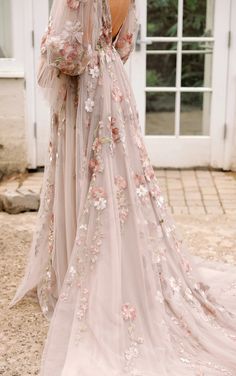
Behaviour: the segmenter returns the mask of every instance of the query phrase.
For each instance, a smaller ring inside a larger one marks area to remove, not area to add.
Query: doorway
[[[225,134],[225,121],[226,101],[230,30],[230,18],[231,0],[210,0],[142,0],[140,16],[140,27],[135,52],[132,63],[132,83],[135,94],[146,144],[153,164],[158,167],[172,167],[177,168],[204,166],[223,167]]]

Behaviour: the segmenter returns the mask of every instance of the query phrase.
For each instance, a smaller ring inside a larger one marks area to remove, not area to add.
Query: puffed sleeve
[[[116,39],[115,43],[115,47],[119,54],[123,62],[125,63],[128,59],[135,46],[138,28],[138,23],[136,11],[136,7],[135,0],[131,0],[128,13],[123,25],[120,30]]]
[[[78,77],[82,74],[91,59],[98,39],[100,34],[102,15],[102,0],[54,0],[49,19],[48,26],[41,40],[41,52],[37,70],[37,81],[43,95],[47,102],[54,110],[58,110],[62,104],[71,83],[71,79]]]
[[[45,59],[49,66],[56,68],[66,75],[75,76],[81,74],[90,60],[92,52],[93,28],[94,11],[93,0],[54,0],[54,1],[47,29],[42,39],[41,46],[41,54]]]

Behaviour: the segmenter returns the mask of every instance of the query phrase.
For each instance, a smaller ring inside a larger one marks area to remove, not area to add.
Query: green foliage
[[[148,23],[147,24],[147,36],[165,36],[172,37],[177,36],[177,26],[178,4],[178,0],[147,0],[148,5],[147,14]],[[175,86],[176,64],[176,60],[173,56],[167,54],[163,55],[152,56],[147,58],[147,86]],[[184,0],[183,36],[201,36],[205,34],[207,0]],[[198,87],[203,85],[204,75],[204,68],[205,54],[197,54],[193,55],[192,53],[183,55],[182,76],[182,86],[187,86]],[[202,46],[195,42],[183,45],[183,49],[191,50],[204,49],[205,45]],[[169,43],[169,46],[165,47],[169,49],[176,49],[176,43]],[[155,45],[154,49],[163,49],[160,42],[157,48]],[[189,95],[189,101],[194,99]]]
[[[148,0],[148,6],[147,13],[148,17],[147,34],[149,36],[176,36],[177,32],[177,24],[178,4],[178,0]],[[184,34],[190,36],[197,35],[199,36],[203,34],[205,30],[206,6],[207,0],[184,0]]]

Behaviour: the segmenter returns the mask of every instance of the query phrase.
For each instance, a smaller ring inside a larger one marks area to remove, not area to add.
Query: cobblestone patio
[[[157,174],[159,182],[177,224],[178,229],[191,253],[210,259],[220,260],[236,264],[236,183],[235,176],[229,173],[202,171],[182,171],[158,170]],[[48,323],[43,317],[40,311],[36,300],[32,297],[28,297],[19,304],[11,309],[8,308],[9,303],[22,276],[35,225],[36,212],[29,212],[13,215],[1,212],[0,217],[0,345],[0,375],[9,376],[19,376],[38,375],[41,354],[48,327]],[[4,190],[7,184],[9,189],[15,189],[20,185],[39,193],[42,179],[42,173],[36,173],[17,181],[13,179],[0,188]]]

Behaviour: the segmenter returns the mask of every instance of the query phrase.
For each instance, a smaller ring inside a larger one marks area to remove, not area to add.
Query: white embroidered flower
[[[164,299],[162,294],[159,290],[158,292],[157,290],[155,298],[159,303],[163,304],[164,303]]]
[[[109,53],[106,53],[105,56],[106,57],[106,61],[108,64],[112,61],[111,57]]]
[[[193,297],[192,291],[188,288],[186,288],[185,292],[185,296],[188,300],[193,301],[194,300]]]
[[[88,98],[85,102],[85,110],[88,112],[92,112],[94,107],[94,101],[90,98]]]
[[[102,210],[106,208],[107,200],[102,197],[100,197],[100,198],[94,201],[94,207],[98,210]]]
[[[143,185],[140,185],[140,186],[136,188],[136,190],[138,197],[145,197],[148,192],[147,188]]]
[[[82,230],[87,230],[87,225],[85,224],[81,224],[79,228]]]
[[[125,358],[128,360],[130,360],[134,358],[137,358],[139,354],[139,352],[138,348],[134,345],[132,346],[130,346],[128,350],[125,351]]]
[[[180,291],[180,287],[177,282],[175,278],[174,277],[170,277],[169,281],[170,283],[170,287],[172,288],[173,292],[179,293]]]
[[[70,276],[73,277],[76,275],[76,269],[72,266],[71,265],[69,272]]]
[[[152,258],[152,262],[155,264],[160,264],[161,260],[159,253],[158,249],[157,251],[156,249],[154,252],[153,250]]]
[[[163,207],[165,203],[164,197],[163,196],[159,196],[156,200],[156,202],[159,207]]]
[[[96,78],[100,77],[99,76],[99,70],[98,66],[94,66],[94,67],[89,69],[89,72],[93,79]]]

